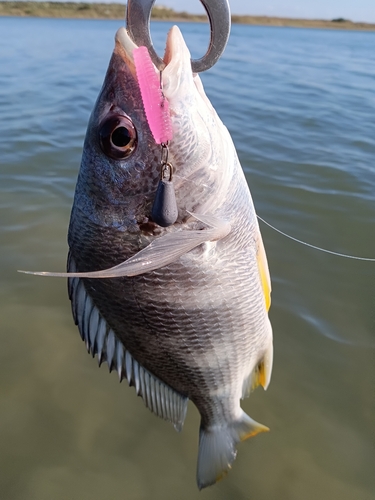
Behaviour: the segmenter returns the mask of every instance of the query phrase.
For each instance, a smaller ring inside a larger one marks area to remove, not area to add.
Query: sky
[[[312,19],[324,19],[329,20],[337,18],[342,18],[354,21],[359,21],[371,23],[375,23],[375,0],[229,0],[232,14],[267,15],[265,16],[286,17]],[[192,13],[203,13],[204,10],[199,0],[156,0],[155,5],[170,7],[177,11],[186,11]],[[126,0],[64,0],[67,1],[80,1],[110,3],[126,3]]]
[[[229,0],[232,13],[237,14],[263,15],[283,17],[305,18],[316,19],[332,19],[340,17],[354,21],[370,22],[375,23],[375,0]],[[200,1],[198,0],[157,0],[156,4],[164,5],[179,11],[185,10],[191,12],[203,12]]]

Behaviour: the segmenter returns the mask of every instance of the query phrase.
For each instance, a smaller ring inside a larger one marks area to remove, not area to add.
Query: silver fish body
[[[177,222],[164,229],[152,221],[150,215],[160,176],[160,146],[155,143],[145,115],[132,57],[133,44],[123,28],[116,34],[116,44],[104,83],[89,123],[71,217],[68,240],[70,249],[68,271],[76,274],[68,279],[74,317],[89,351],[118,371],[120,378],[126,378],[154,413],[174,423],[177,430],[183,426],[188,398],[195,404],[201,415],[200,445],[197,478],[199,489],[212,484],[228,470],[235,457],[237,443],[267,428],[249,418],[241,409],[240,400],[259,384],[268,387],[272,366],[272,332],[268,316],[270,285],[267,262],[251,196],[229,134],[205,95],[199,77],[191,72],[190,55],[178,28],[173,28],[168,37],[165,59],[166,67],[162,74],[164,94],[169,103],[173,134],[169,147],[169,159],[174,168],[173,180],[178,210]],[[115,271],[108,277],[92,277],[91,273],[123,265],[125,271]]]

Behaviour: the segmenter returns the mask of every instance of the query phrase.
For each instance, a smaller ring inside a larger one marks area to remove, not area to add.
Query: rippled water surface
[[[275,340],[275,361],[272,384],[266,394],[259,389],[242,406],[253,418],[271,427],[271,432],[240,445],[238,457],[229,476],[219,484],[198,494],[195,479],[199,418],[192,405],[182,434],[177,434],[169,424],[151,415],[136,394],[88,357],[71,318],[65,281],[18,275],[15,269],[64,270],[67,250],[66,237],[69,215],[87,121],[105,74],[119,21],[48,20],[1,18],[0,23],[0,194],[1,247],[0,454],[1,499],[10,500],[174,499],[341,500],[372,500],[375,486],[375,296],[375,264],[328,255],[292,242],[261,224],[273,282],[272,322]],[[375,33],[234,26],[228,47],[220,62],[203,77],[206,91],[233,137],[260,216],[297,238],[328,249],[365,257],[375,257]],[[186,24],[181,27],[196,58],[207,43],[207,24]],[[159,49],[164,46],[168,23],[156,23],[152,34]]]

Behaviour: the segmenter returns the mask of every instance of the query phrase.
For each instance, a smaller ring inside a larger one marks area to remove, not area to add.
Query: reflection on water
[[[182,434],[151,414],[132,390],[117,381],[87,355],[72,320],[64,280],[36,278],[15,273],[16,268],[64,270],[67,249],[66,232],[86,123],[106,71],[118,22],[17,19],[0,19],[1,47],[0,58],[1,160],[0,179],[1,263],[1,365],[0,471],[2,498],[14,500],[128,498],[134,499],[179,498],[290,500],[373,499],[374,486],[375,365],[374,264],[342,259],[303,247],[262,226],[273,282],[271,317],[275,336],[275,363],[272,382],[267,393],[258,390],[242,404],[246,412],[271,428],[271,432],[240,445],[237,460],[229,476],[216,486],[198,494],[195,483],[199,417],[191,404]],[[310,243],[345,253],[374,257],[375,183],[374,163],[375,139],[373,86],[375,78],[374,34],[234,26],[228,50],[216,67],[203,76],[208,95],[233,135],[259,214],[280,229]],[[183,29],[196,53],[206,42],[206,26],[185,24]],[[163,46],[168,24],[156,23],[153,36]]]

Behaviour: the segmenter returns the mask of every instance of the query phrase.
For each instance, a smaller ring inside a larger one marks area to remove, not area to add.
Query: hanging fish
[[[123,27],[118,31],[114,50],[102,88],[89,122],[71,216],[68,239],[69,247],[68,273],[69,291],[75,321],[90,353],[117,371],[120,379],[126,378],[151,411],[174,424],[177,431],[182,428],[189,399],[195,404],[201,415],[197,472],[197,482],[200,489],[213,484],[227,472],[235,458],[237,443],[268,429],[250,418],[241,408],[240,401],[259,385],[267,389],[271,376],[273,352],[271,327],[268,316],[271,286],[266,257],[252,199],[231,138],[205,94],[200,78],[192,69],[189,51],[178,28],[174,26],[168,36],[161,81],[163,97],[168,103],[168,161],[162,161],[163,151],[150,128],[143,103],[134,58],[136,46]],[[161,182],[161,165],[171,165],[174,173],[166,179],[172,183],[174,214],[164,225],[153,214],[170,201],[154,201]]]

